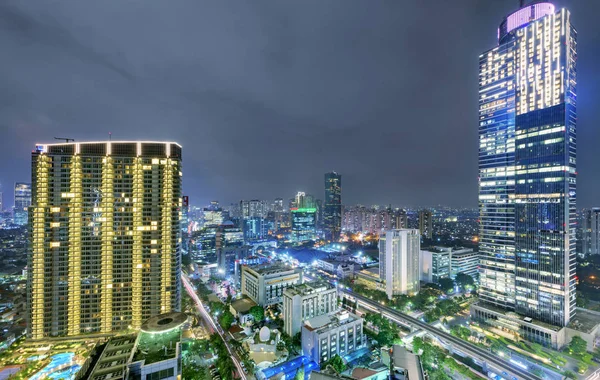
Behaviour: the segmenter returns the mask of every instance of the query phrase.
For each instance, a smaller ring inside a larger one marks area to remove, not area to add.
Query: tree
[[[302,345],[301,336],[301,332],[297,332],[292,338],[292,344],[296,346],[300,346]]]
[[[297,371],[295,375],[294,380],[304,380],[305,378],[305,373],[304,366],[301,366]]]
[[[379,345],[384,346],[388,346],[392,345],[394,340],[394,336],[392,332],[388,330],[383,330],[378,333],[376,339]]]
[[[449,293],[453,291],[455,285],[453,280],[449,278],[443,278],[439,280],[440,289],[446,293]]]
[[[579,362],[577,366],[577,371],[581,374],[583,374],[588,370],[589,366],[585,363],[583,362]]]
[[[252,316],[256,322],[259,322],[263,320],[264,318],[264,309],[262,306],[258,305],[250,308],[249,311],[250,315],[252,315]]]
[[[225,310],[219,317],[218,321],[221,326],[224,330],[228,330],[234,322],[235,318],[232,313],[228,310]]]
[[[462,272],[460,272],[456,275],[455,280],[457,284],[457,285],[463,289],[465,289],[469,287],[473,288],[475,283],[473,277],[469,275]]]
[[[346,365],[343,360],[340,356],[336,354],[336,355],[332,357],[328,362],[327,360],[327,365],[330,365],[337,373],[341,373],[346,369]]]
[[[574,353],[578,355],[581,355],[587,352],[587,343],[584,339],[579,336],[574,336],[568,346],[568,349],[570,353]]]
[[[564,376],[570,379],[574,379],[573,380],[577,379],[577,375],[573,372],[568,370],[565,370],[563,373]]]

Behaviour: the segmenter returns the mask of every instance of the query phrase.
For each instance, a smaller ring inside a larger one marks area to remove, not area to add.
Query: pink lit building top
[[[555,14],[555,7],[552,3],[541,1],[543,2],[536,2],[525,6],[504,18],[498,30],[498,39],[500,44],[510,32],[533,21],[548,15]]]

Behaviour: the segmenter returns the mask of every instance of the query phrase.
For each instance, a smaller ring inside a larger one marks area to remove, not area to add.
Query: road
[[[492,353],[442,331],[428,324],[410,316],[388,307],[383,306],[377,302],[348,290],[342,289],[337,289],[341,294],[345,294],[356,299],[369,306],[399,320],[407,322],[416,327],[428,332],[442,340],[451,344],[456,348],[461,350],[464,354],[471,355],[475,355],[482,359],[490,365],[500,370],[516,376],[520,379],[527,380],[540,380],[540,378],[520,368],[511,365],[507,362],[494,356]]]
[[[222,339],[238,371],[239,376],[244,380],[248,380],[248,378],[244,372],[241,366],[239,359],[229,345],[228,341],[224,335],[223,331],[214,321],[204,307],[204,306],[195,291],[193,285],[189,281],[185,274],[182,273],[181,277],[183,285],[190,296],[195,303],[201,315],[207,323],[213,332],[217,332]]]

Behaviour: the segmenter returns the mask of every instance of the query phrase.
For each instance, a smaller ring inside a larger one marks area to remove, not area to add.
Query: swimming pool
[[[32,375],[31,380],[39,380],[48,378],[51,379],[61,379],[70,380],[74,379],[76,372],[79,370],[80,366],[73,362],[74,357],[74,353],[69,352],[67,353],[62,353],[51,356],[51,362],[33,376]],[[60,368],[65,366],[69,366],[67,368]]]

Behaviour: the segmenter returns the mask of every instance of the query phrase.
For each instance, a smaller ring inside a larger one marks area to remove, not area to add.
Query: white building
[[[266,264],[257,266],[242,266],[241,285],[242,294],[246,295],[259,305],[264,306],[268,306],[277,303],[282,302],[283,293],[286,288],[293,285],[297,285],[302,283],[302,269],[289,267],[282,264]]]
[[[398,229],[394,230],[389,230],[380,236],[379,245],[380,269],[380,277],[386,281],[386,292],[389,299],[398,294],[414,294],[418,292],[420,287],[420,276],[421,272],[420,261],[420,232],[416,229]]]
[[[363,336],[363,319],[344,310],[315,317],[306,321],[302,327],[302,345],[303,355],[307,356],[319,364],[320,364],[336,355],[343,356],[356,350],[363,347],[365,340]]]
[[[582,241],[582,248],[584,256],[600,254],[600,208],[593,208],[585,211],[584,212],[582,223],[583,232]]]
[[[302,322],[310,318],[333,312],[337,309],[337,290],[331,285],[325,282],[317,282],[313,283],[307,283],[290,287],[285,290],[283,294],[283,304],[284,330],[289,336],[293,336],[298,333],[301,329]]]
[[[448,247],[435,247],[420,251],[421,281],[428,282],[438,283],[440,279],[446,278],[450,278],[454,279],[458,273],[464,273],[469,275],[475,279],[478,277],[479,257],[479,253],[467,248],[461,248],[455,249]]]

